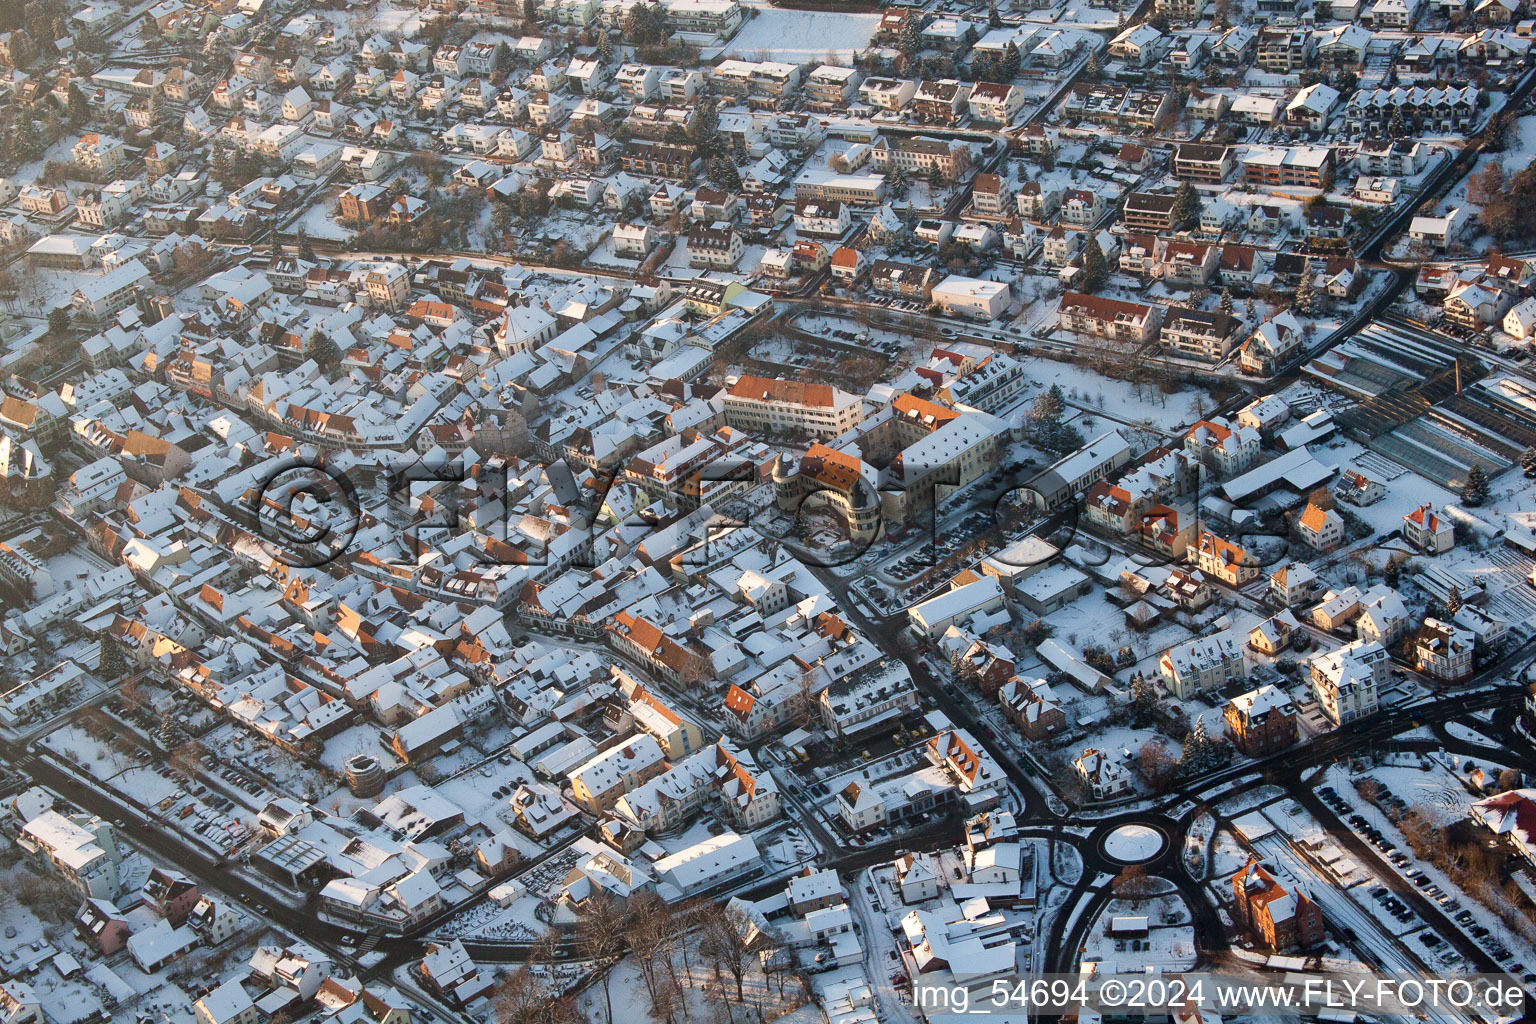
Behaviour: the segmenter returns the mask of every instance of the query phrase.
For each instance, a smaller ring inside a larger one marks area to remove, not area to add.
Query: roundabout
[[[1126,824],[1114,829],[1105,836],[1102,842],[1102,852],[1105,858],[1121,865],[1148,863],[1157,858],[1167,846],[1167,835],[1159,829],[1145,824]]]

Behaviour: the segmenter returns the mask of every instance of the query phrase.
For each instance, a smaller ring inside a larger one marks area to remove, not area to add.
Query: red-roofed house
[[[1536,789],[1521,789],[1504,793],[1472,804],[1471,811],[1473,819],[1482,823],[1496,835],[1507,839],[1526,859],[1536,863]]]
[[[1260,570],[1255,559],[1241,547],[1223,539],[1208,531],[1203,531],[1199,537],[1197,550],[1198,566],[1202,573],[1216,578],[1232,586],[1241,586],[1258,576]]]
[[[1454,530],[1451,522],[1435,513],[1431,505],[1425,503],[1403,517],[1403,531],[1405,539],[1425,553],[1435,555],[1449,551],[1454,547]]]
[[[1302,540],[1315,550],[1322,552],[1330,552],[1344,542],[1344,521],[1337,511],[1325,508],[1310,502],[1298,519],[1297,530]]]
[[[1246,866],[1232,877],[1236,921],[1251,932],[1254,938],[1278,952],[1312,947],[1324,939],[1323,917],[1320,908],[1300,889],[1288,890],[1277,882],[1257,860],[1250,858]]]

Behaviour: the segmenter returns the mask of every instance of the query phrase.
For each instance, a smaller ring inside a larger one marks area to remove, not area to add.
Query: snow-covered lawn
[[[1132,824],[1119,827],[1110,834],[1105,843],[1105,853],[1109,856],[1126,863],[1141,863],[1156,857],[1165,844],[1161,834],[1148,826]]]
[[[1082,957],[1084,961],[1134,962],[1139,967],[1179,970],[1192,967],[1198,958],[1189,909],[1175,892],[1146,899],[1113,899],[1108,902],[1086,938]],[[1115,922],[1128,917],[1145,917],[1147,928],[1146,936],[1133,938],[1113,934]],[[1166,880],[1153,878],[1152,883],[1167,885]]]
[[[308,208],[295,224],[295,230],[302,229],[309,238],[344,241],[349,240],[355,235],[355,231],[338,223],[333,215],[334,206],[328,199],[314,203]]]

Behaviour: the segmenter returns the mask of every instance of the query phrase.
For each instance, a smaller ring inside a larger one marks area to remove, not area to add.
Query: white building
[[[1131,791],[1131,776],[1124,762],[1113,754],[1093,748],[1084,750],[1073,762],[1074,769],[1095,800],[1103,800]]]
[[[1379,690],[1389,681],[1390,659],[1388,651],[1381,643],[1371,640],[1357,640],[1333,652],[1317,656],[1311,663],[1311,682],[1313,691],[1325,715],[1336,725],[1368,715],[1377,710]]]
[[[743,880],[751,877],[762,869],[762,858],[752,839],[748,836],[727,832],[655,861],[654,866],[658,880],[671,888],[659,885],[658,890],[664,897],[681,898],[706,891],[728,880]]]
[[[1405,540],[1426,554],[1437,555],[1451,550],[1455,543],[1453,524],[1449,518],[1438,515],[1430,504],[1423,504],[1403,517],[1403,532]]]
[[[1006,282],[986,281],[952,274],[933,288],[931,298],[944,312],[980,320],[991,320],[1002,314],[1010,300],[1010,288]]]
[[[115,900],[119,893],[118,865],[119,857],[111,824],[98,818],[72,819],[51,809],[26,822],[17,841],[22,848],[36,854],[88,898]]]
[[[1190,640],[1166,651],[1159,660],[1159,667],[1169,691],[1180,700],[1188,700],[1199,694],[1219,688],[1232,681],[1245,679],[1247,674],[1242,644],[1229,633],[1220,633],[1212,636]]]
[[[909,625],[914,634],[927,641],[936,640],[952,625],[963,623],[975,614],[996,611],[1004,606],[1004,593],[1000,582],[994,576],[984,576],[979,580],[963,585],[908,609]]]

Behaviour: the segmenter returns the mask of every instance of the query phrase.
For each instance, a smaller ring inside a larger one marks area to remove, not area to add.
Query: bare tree
[[[624,941],[624,916],[621,906],[606,892],[599,890],[591,895],[582,906],[577,932],[578,943],[584,955],[597,962],[598,968],[603,971],[603,984],[608,1024],[613,1022],[610,983],[611,974],[609,961],[623,951]]]
[[[630,919],[626,937],[630,949],[640,969],[648,993],[654,1004],[658,995],[658,980],[657,971],[664,959],[670,959],[672,922],[667,904],[654,893],[644,892],[629,901]]]
[[[1162,792],[1170,785],[1177,773],[1178,764],[1161,741],[1154,739],[1146,742],[1139,750],[1137,760],[1138,769],[1143,778],[1154,791]]]
[[[1125,866],[1113,882],[1113,891],[1117,898],[1130,900],[1134,906],[1139,906],[1141,902],[1155,894],[1155,886],[1152,879],[1146,875],[1145,870],[1139,865],[1131,864]]]
[[[687,1013],[685,1002],[680,992],[675,986],[663,985],[651,991],[651,1002],[652,1018],[667,1024],[675,1024],[679,1013],[686,1019]]]
[[[702,922],[703,933],[701,947],[717,970],[722,968],[730,973],[735,983],[737,1002],[742,1001],[745,975],[749,966],[751,956],[745,934],[744,922],[741,915],[724,903],[712,904]]]
[[[493,997],[492,1012],[496,1024],[531,1024],[541,1006],[549,1001],[549,993],[542,978],[533,974],[527,965],[522,965],[504,977],[496,989]]]

